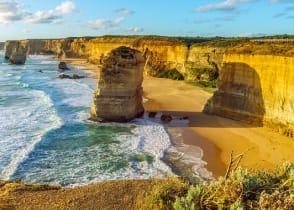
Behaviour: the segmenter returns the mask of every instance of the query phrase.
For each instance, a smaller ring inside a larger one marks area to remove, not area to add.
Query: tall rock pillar
[[[10,63],[13,64],[18,64],[20,65],[25,64],[26,58],[27,50],[26,46],[23,46],[20,41],[7,41],[4,48],[5,50],[5,59],[9,59]]]
[[[142,100],[142,90],[143,72],[145,60],[139,51],[123,46],[113,50],[106,56],[102,58],[101,62],[102,64],[100,76],[97,89],[94,93],[94,100],[91,109],[91,119],[95,121],[106,122],[126,122],[142,115],[144,111]]]

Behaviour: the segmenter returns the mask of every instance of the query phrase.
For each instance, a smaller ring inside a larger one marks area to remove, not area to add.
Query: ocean
[[[101,124],[88,121],[93,92],[96,88],[97,81],[91,77],[92,72],[81,70],[82,67],[77,67],[70,66],[71,70],[65,73],[70,74],[76,74],[86,76],[83,80],[59,79],[58,62],[54,57],[34,55],[28,57],[25,65],[18,66],[9,64],[4,59],[3,51],[0,51],[0,179],[4,180],[11,179],[21,179],[25,182],[43,184],[51,184],[68,187],[84,185],[100,181],[119,179],[126,179],[159,178],[169,174],[173,174],[169,166],[162,161],[165,150],[171,146],[168,134],[161,124],[144,119],[138,119],[126,124],[113,123]]]

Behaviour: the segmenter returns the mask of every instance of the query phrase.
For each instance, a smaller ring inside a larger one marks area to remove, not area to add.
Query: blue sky
[[[118,34],[129,35],[138,34],[145,35],[188,36],[250,36],[284,34],[294,34],[294,0],[177,0],[91,0],[52,0],[48,1],[34,0],[0,0],[0,41],[11,39],[42,38],[57,38],[73,36],[98,36],[108,34]]]

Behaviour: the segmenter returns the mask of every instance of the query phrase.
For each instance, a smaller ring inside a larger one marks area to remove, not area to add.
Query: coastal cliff
[[[114,49],[123,46],[129,47],[140,51],[146,60],[144,67],[144,71],[146,75],[156,76],[162,72],[170,70],[177,70],[187,80],[197,80],[206,79],[209,70],[218,71],[222,61],[222,57],[226,48],[226,47],[205,46],[200,46],[188,43],[184,40],[179,38],[143,36],[105,36],[101,37],[86,37],[76,38],[54,39],[33,39],[19,41],[26,46],[28,54],[47,54],[56,55],[59,59],[68,58],[84,58],[88,60],[88,62],[99,65],[104,56]],[[10,44],[10,41],[6,41],[6,46]],[[6,52],[10,50],[6,47]]]
[[[155,76],[170,70],[179,72],[185,80],[207,82],[215,87],[216,80],[219,79],[218,90],[204,108],[205,112],[237,120],[243,120],[250,123],[272,127],[288,136],[293,136],[293,93],[293,64],[294,50],[293,42],[277,42],[273,41],[267,42],[242,39],[204,40],[199,39],[191,40],[182,38],[145,36],[104,36],[100,37],[88,37],[57,39],[45,39],[23,40],[19,42],[26,48],[28,54],[49,54],[54,55],[61,59],[66,58],[83,58],[96,65],[102,65],[105,56],[113,50],[121,46],[125,46],[136,50],[142,54],[145,60],[144,67],[144,74]],[[16,41],[6,41],[5,46],[5,57],[9,59]]]
[[[245,54],[244,52],[241,54],[229,53],[225,54],[219,79],[219,88],[208,102],[204,110],[207,113],[214,114],[233,119],[245,121],[262,126],[266,126],[274,129],[289,137],[293,137],[294,125],[294,56],[267,55]]]

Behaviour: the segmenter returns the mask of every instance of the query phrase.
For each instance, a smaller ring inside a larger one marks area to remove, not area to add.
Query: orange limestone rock
[[[22,41],[6,41],[4,48],[5,54],[5,59],[9,59],[9,60],[11,64],[15,64],[20,65],[25,64],[27,51],[27,47],[20,42]]]
[[[203,110],[207,113],[214,114],[233,119],[245,121],[255,124],[272,128],[289,137],[293,137],[294,131],[294,57],[289,57],[273,55],[234,54],[225,54],[219,80],[219,88],[208,102]]]
[[[98,87],[94,94],[94,101],[91,110],[91,119],[95,121],[106,122],[112,121],[117,122],[126,122],[142,115],[144,111],[142,100],[142,90],[143,72],[145,60],[139,51],[126,47],[118,47],[110,52],[108,55],[101,58],[101,64],[102,64],[100,77],[98,83]]]

